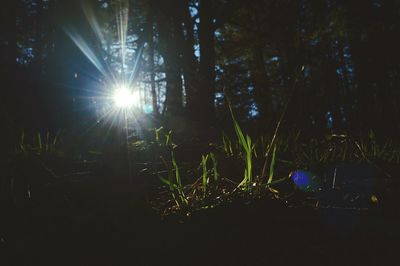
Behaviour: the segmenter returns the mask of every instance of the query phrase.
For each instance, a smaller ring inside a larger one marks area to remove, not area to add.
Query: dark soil
[[[6,198],[7,190],[3,190],[1,220],[0,265],[271,265],[333,265],[346,264],[359,265],[363,264],[386,265],[397,260],[400,237],[398,209],[396,202],[387,203],[383,206],[363,210],[340,208],[315,208],[305,204],[292,207],[281,200],[273,200],[268,197],[255,200],[236,200],[213,209],[197,211],[186,217],[172,215],[162,218],[151,208],[146,198],[146,183],[136,176],[133,185],[122,172],[105,165],[75,165],[71,162],[63,162],[72,169],[80,169],[81,175],[60,176],[56,178],[38,163],[31,160],[6,167],[30,180],[15,184],[14,195]]]

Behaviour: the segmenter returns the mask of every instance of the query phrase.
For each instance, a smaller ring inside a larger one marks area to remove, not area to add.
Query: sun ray
[[[65,31],[67,34],[75,44],[81,51],[90,61],[100,72],[104,77],[108,78],[109,76],[107,70],[106,72],[102,63],[92,50],[87,43],[80,35],[73,31],[66,28]]]
[[[129,5],[128,1],[120,1],[118,7],[116,21],[117,19],[117,29],[119,42],[121,46],[120,52],[121,62],[121,68],[122,76],[126,75],[125,74],[126,62],[126,45],[128,26]]]
[[[97,20],[93,7],[85,2],[82,5],[83,12],[100,45],[95,46],[100,47],[99,51],[93,49],[75,29],[71,28],[64,28],[67,34],[75,44],[96,68],[102,76],[100,77],[90,73],[88,74],[94,82],[79,89],[86,95],[80,98],[85,99],[89,102],[93,99],[93,105],[87,108],[87,111],[94,107],[97,118],[87,126],[87,130],[91,130],[98,124],[107,125],[106,136],[110,133],[112,128],[128,128],[127,136],[129,137],[135,130],[139,135],[141,129],[139,111],[142,107],[140,102],[143,96],[135,85],[135,82],[139,68],[140,59],[143,53],[145,42],[140,42],[134,54],[128,42],[128,31],[129,1],[125,0],[121,0],[114,6],[116,29],[116,39],[111,44],[111,48],[107,47],[110,43],[107,35],[102,26],[102,21]]]
[[[104,45],[106,41],[104,35],[93,11],[93,8],[89,6],[87,1],[82,1],[81,3],[82,9],[87,20],[93,31],[102,44]]]
[[[138,70],[138,65],[144,49],[144,45],[142,45],[139,49],[133,65],[131,74],[128,81],[128,84],[132,85],[135,78],[136,74]]]

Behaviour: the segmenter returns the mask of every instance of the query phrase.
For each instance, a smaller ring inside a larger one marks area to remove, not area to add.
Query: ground
[[[295,194],[286,198],[281,195],[285,189],[280,186],[281,194],[277,195],[268,191],[257,196],[244,193],[234,194],[212,208],[206,205],[200,208],[177,210],[173,208],[166,212],[159,211],[174,204],[168,191],[157,176],[149,174],[151,166],[143,162],[135,164],[128,175],[124,149],[101,156],[93,152],[85,157],[69,158],[65,155],[35,154],[18,153],[3,162],[4,175],[2,181],[2,213],[0,237],[1,265],[264,265],[268,264],[289,265],[387,264],[396,260],[400,238],[399,221],[396,186],[390,185],[392,189],[378,195],[378,202],[370,202],[366,205],[352,205],[344,204],[336,206],[331,199],[337,196],[346,196],[347,190],[340,190],[325,194],[306,192],[297,189]],[[144,154],[131,154],[131,160],[161,160],[148,152],[154,149],[138,141],[133,145],[144,147]],[[185,153],[176,148],[177,162],[183,164]],[[226,168],[236,171],[238,162],[231,158]],[[201,155],[201,147],[190,145],[185,148],[196,149]],[[359,169],[355,172],[361,175],[363,171]]]

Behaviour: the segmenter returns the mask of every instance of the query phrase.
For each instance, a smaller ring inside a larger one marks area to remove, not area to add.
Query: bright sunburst
[[[126,86],[122,85],[114,89],[113,98],[112,96],[115,106],[115,107],[119,108],[128,109],[126,108],[138,107],[140,103],[140,96],[138,92],[136,91],[134,92],[131,90]]]
[[[90,128],[100,121],[104,121],[110,128],[116,125],[121,125],[125,128],[129,119],[129,126],[136,129],[140,128],[138,119],[142,111],[145,111],[149,108],[143,102],[144,100],[136,81],[140,58],[144,48],[143,44],[134,51],[132,45],[128,44],[127,40],[128,24],[129,4],[128,0],[115,1],[116,5],[111,10],[115,11],[116,35],[117,39],[111,39],[114,53],[104,52],[108,49],[106,45],[107,41],[107,31],[102,26],[102,21],[98,21],[92,5],[82,1],[82,8],[91,28],[98,38],[98,43],[96,47],[100,47],[100,51],[89,44],[78,32],[74,27],[66,25],[65,30],[71,39],[82,52],[99,71],[101,77],[97,85],[89,89],[93,99],[96,104],[96,110],[97,121]],[[139,109],[146,107],[146,110]],[[107,53],[107,57],[103,56]]]

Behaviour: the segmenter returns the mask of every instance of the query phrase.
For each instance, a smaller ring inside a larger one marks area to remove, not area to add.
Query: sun
[[[138,92],[136,90],[135,92],[130,89],[126,86],[121,85],[116,87],[114,90],[112,98],[113,98],[114,104],[117,108],[124,109],[128,109],[134,107],[138,107],[140,103],[140,96]]]

